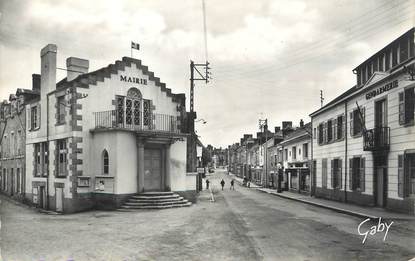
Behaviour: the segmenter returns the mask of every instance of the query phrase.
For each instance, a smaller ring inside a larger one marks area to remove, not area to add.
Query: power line
[[[386,13],[386,22],[384,17],[379,17],[379,14],[377,15],[380,19],[371,20],[365,27],[358,30],[354,30],[351,34],[338,36],[336,40],[331,42],[323,41],[316,42],[314,47],[309,47],[313,45],[308,45],[304,48],[296,49],[300,51],[295,52],[291,57],[301,56],[305,53],[310,53],[319,48],[314,48],[318,46],[325,46],[332,46],[341,41],[342,43],[349,42],[356,39],[356,35],[360,39],[363,32],[373,31],[371,32],[373,33],[364,35],[366,37],[372,35],[381,30],[377,29],[386,24],[390,25],[389,20],[396,18],[388,15],[390,14]],[[400,13],[401,16],[409,14],[413,11],[409,8]],[[267,65],[264,65],[262,66],[257,66],[256,70],[259,71],[263,68],[267,68],[271,66]],[[342,40],[341,37],[347,37],[349,40]],[[375,21],[383,19],[383,22],[379,23]],[[248,71],[252,72],[252,68],[247,68]],[[222,73],[228,70],[221,70]],[[218,64],[219,69],[222,67]],[[236,69],[234,66],[231,70]],[[228,68],[230,67],[224,66],[224,67]]]
[[[217,78],[220,76],[224,76],[238,77],[241,75],[247,76],[261,73],[275,73],[276,70],[283,70],[288,68],[294,65],[297,65],[301,63],[319,58],[335,50],[338,50],[336,43],[330,43],[331,47],[324,49],[322,53],[313,56],[312,54],[309,58],[305,59],[294,59],[292,63],[289,63],[284,65],[280,63],[279,64],[271,63],[271,65],[265,65],[260,67],[254,68],[245,66],[247,70],[240,70],[232,68],[227,70],[219,70],[216,72]],[[381,29],[372,31],[372,33],[361,35],[342,42],[344,46],[344,44],[352,41],[356,41],[358,39],[367,38],[370,36],[377,34],[381,30],[384,28],[378,27]],[[407,21],[407,17],[403,19],[400,19],[388,24],[389,25],[399,25]],[[216,66],[220,68],[220,65]]]

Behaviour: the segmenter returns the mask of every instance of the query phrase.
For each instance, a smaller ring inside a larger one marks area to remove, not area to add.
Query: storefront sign
[[[395,80],[395,81],[388,83],[382,86],[367,93],[366,94],[366,98],[367,100],[372,98],[378,95],[388,91],[394,88],[398,87],[398,80]]]
[[[130,83],[135,83],[145,85],[147,85],[147,79],[145,79],[133,77],[128,76],[120,75],[120,81],[122,81]]]

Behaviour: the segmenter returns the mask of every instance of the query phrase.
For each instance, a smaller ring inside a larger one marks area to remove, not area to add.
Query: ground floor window
[[[365,158],[363,157],[355,157],[350,159],[349,160],[349,188],[354,191],[365,191]]]
[[[411,195],[415,195],[415,153],[410,153],[412,154],[400,155],[398,157],[398,196],[403,197],[407,197]]]
[[[331,160],[331,184],[333,189],[341,189],[342,185],[342,160],[340,159],[335,159]]]
[[[327,188],[327,159],[322,159],[322,186],[323,188]]]

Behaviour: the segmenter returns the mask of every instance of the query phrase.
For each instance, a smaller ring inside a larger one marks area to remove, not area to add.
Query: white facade
[[[358,73],[358,85],[352,88],[321,109],[311,114],[313,130],[313,158],[315,165],[316,178],[315,183],[317,196],[343,201],[388,208],[404,212],[414,213],[414,204],[415,192],[413,188],[415,173],[413,166],[415,165],[415,128],[413,123],[414,105],[414,91],[415,84],[403,67],[414,65],[414,33],[412,28],[407,33],[366,61],[356,69]],[[403,59],[402,51],[402,47],[408,48],[407,57]],[[367,69],[370,73],[363,82],[361,73],[368,75]],[[404,117],[413,118],[405,123],[401,122]],[[391,61],[396,55],[396,62]]]
[[[88,73],[88,61],[72,57],[67,60],[68,69],[73,68],[84,73],[68,72],[68,77],[56,84],[56,59],[57,49],[55,45],[49,45],[42,50],[42,59],[41,94],[39,99],[25,107],[29,116],[27,121],[26,160],[27,169],[26,182],[26,194],[28,199],[47,208],[65,212],[71,212],[91,208],[99,202],[109,202],[116,207],[128,195],[146,191],[173,191],[186,193],[196,189],[195,176],[186,174],[187,141],[189,135],[183,132],[183,118],[185,114],[184,95],[175,95],[138,60],[125,57],[120,61],[92,73]],[[55,197],[56,192],[60,198]]]

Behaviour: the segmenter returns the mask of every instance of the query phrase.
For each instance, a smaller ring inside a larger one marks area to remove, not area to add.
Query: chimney
[[[282,124],[282,129],[284,130],[288,128],[292,128],[292,121],[283,121]]]
[[[32,74],[32,90],[34,91],[36,91],[40,92],[41,76],[40,74]]]
[[[275,132],[276,133],[277,133],[282,129],[278,126],[277,126],[274,128]]]
[[[300,123],[300,128],[304,127],[304,122],[301,118]]]
[[[79,75],[83,74],[88,73],[89,65],[89,61],[87,60],[75,57],[70,57],[66,59],[67,73],[67,81],[71,81],[78,77]]]
[[[41,83],[40,85],[41,99],[46,99],[47,94],[55,90],[56,88],[56,70],[57,50],[57,46],[54,44],[49,44],[41,50]]]

